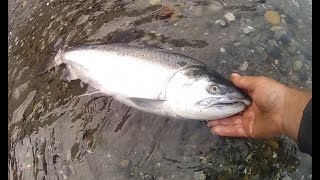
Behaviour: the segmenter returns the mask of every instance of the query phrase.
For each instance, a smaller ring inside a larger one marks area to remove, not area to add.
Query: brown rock
[[[161,8],[159,12],[159,16],[163,18],[171,17],[175,12],[170,6],[165,6]]]
[[[269,143],[268,144],[273,151],[277,150],[279,146],[279,145],[276,141],[272,140],[271,140],[267,142]]]
[[[129,159],[125,159],[127,160],[122,160],[120,163],[120,165],[122,168],[126,168],[129,164],[130,163]]]
[[[281,18],[279,14],[277,12],[273,11],[267,11],[264,16],[266,20],[267,21],[274,26],[279,26],[281,22]]]

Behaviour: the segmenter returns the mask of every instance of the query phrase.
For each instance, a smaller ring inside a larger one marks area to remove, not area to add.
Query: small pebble
[[[219,22],[219,25],[223,27],[226,26],[226,22],[222,20]]]
[[[247,156],[247,160],[251,160],[252,158],[252,153],[251,153]]]
[[[248,65],[249,65],[247,61],[244,61],[244,63],[240,65],[239,69],[242,71],[246,71],[248,67]]]
[[[161,0],[150,0],[149,3],[149,4],[153,5],[157,5],[161,3]]]
[[[270,56],[274,58],[274,59],[278,59],[281,55],[281,51],[279,47],[277,46],[273,46],[273,48],[270,52],[270,54],[269,52]]]
[[[292,178],[291,177],[287,175],[288,176],[283,177],[282,180],[292,180]]]
[[[223,53],[227,52],[226,51],[225,48],[221,47],[223,48],[220,48],[220,52]]]
[[[279,31],[275,31],[275,38],[278,40],[280,40],[282,37],[283,36],[286,34],[286,31],[282,30],[277,30]]]
[[[234,42],[234,46],[239,46],[240,44],[240,42],[236,41]]]
[[[248,27],[244,27],[243,30],[244,33],[247,34],[255,30],[254,29],[254,28],[250,26],[246,26]]]
[[[235,20],[235,16],[231,13],[229,12],[224,15],[227,20],[231,22]]]
[[[204,171],[198,171],[200,172],[195,172],[194,175],[194,180],[205,180],[206,179],[206,175],[202,172]]]
[[[178,21],[179,17],[179,15],[178,15],[174,13],[174,15],[173,13],[170,17],[173,22],[174,22]],[[175,25],[176,27],[176,24]]]
[[[267,143],[273,151],[277,150],[279,146],[279,145],[276,141],[272,140],[269,140]]]
[[[126,168],[129,164],[130,163],[129,159],[125,159],[127,160],[122,160],[120,163],[120,165],[122,168]]]
[[[275,65],[278,65],[279,64],[279,60],[277,58],[274,62]]]
[[[216,1],[212,1],[211,3],[213,4],[211,5],[207,8],[213,12],[218,12],[222,10],[223,8],[223,7],[220,3]]]
[[[271,157],[276,158],[277,158],[277,153],[273,152],[273,156]]]
[[[303,64],[300,60],[296,60],[293,65],[293,70],[298,71],[302,68]]]
[[[310,66],[308,64],[304,64],[303,66],[306,70],[310,70]]]
[[[27,1],[24,1],[22,6],[25,7],[27,3]]]

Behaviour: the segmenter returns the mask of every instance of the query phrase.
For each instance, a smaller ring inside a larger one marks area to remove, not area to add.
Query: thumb
[[[247,76],[240,76],[240,75],[236,73],[232,73],[231,78],[231,80],[235,85],[236,86],[240,88],[249,92],[252,92],[254,89],[255,85],[257,81],[257,77]]]

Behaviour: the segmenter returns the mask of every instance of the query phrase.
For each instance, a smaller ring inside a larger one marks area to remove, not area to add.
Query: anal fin
[[[100,93],[102,91],[93,88],[89,86],[87,89],[87,92],[83,94],[78,96],[78,97],[89,96],[91,95]]]

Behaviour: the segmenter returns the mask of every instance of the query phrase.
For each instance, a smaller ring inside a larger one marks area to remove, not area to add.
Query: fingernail
[[[240,77],[240,75],[236,73],[232,73],[231,75],[231,79],[232,78]]]

